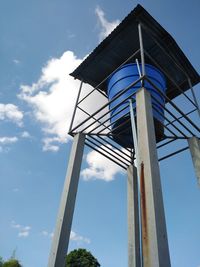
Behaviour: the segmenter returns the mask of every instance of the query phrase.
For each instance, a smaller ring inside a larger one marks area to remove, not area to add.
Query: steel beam
[[[168,244],[166,226],[161,184],[159,168],[157,155],[155,134],[151,101],[151,97],[147,89],[141,88],[136,95],[137,126],[139,160],[140,176],[140,193],[141,197],[140,201],[141,205],[142,233],[143,267],[171,267]]]
[[[140,254],[140,240],[139,219],[139,210],[138,195],[138,191],[137,170],[135,166],[130,165],[127,169],[128,178],[127,183],[127,187],[128,209],[128,267],[141,267]]]
[[[74,210],[79,178],[80,171],[84,147],[85,135],[83,134],[77,134],[74,138],[68,165],[68,168],[64,185],[58,214],[56,228],[55,228],[53,240],[49,258],[48,267],[65,267],[65,258],[67,253],[70,236],[72,222]]]

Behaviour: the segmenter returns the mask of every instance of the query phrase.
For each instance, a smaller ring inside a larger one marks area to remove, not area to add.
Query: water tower
[[[196,113],[200,115],[199,106],[193,88],[200,81],[200,77],[172,37],[142,6],[138,5],[117,27],[110,35],[97,46],[94,50],[78,67],[71,75],[76,79],[80,79],[80,86],[69,132],[74,138],[59,210],[57,223],[52,244],[48,267],[63,267],[69,241],[83,151],[85,145],[97,151],[120,166],[127,171],[128,199],[128,267],[171,267],[169,253],[159,167],[159,162],[190,148],[197,174],[200,180],[199,152],[200,144],[199,140],[200,132],[198,125],[192,117]],[[186,90],[190,90],[191,94],[187,94]]]

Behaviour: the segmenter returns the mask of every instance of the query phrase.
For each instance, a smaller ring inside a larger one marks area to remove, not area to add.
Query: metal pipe
[[[189,128],[185,126],[182,122],[178,120],[174,114],[167,108],[163,105],[152,95],[152,98],[157,101],[157,104],[158,102],[160,106],[164,108],[162,109],[164,109],[174,118],[175,118],[178,123],[183,127],[192,135],[194,135],[193,132],[188,129]],[[170,120],[166,117],[164,117],[168,122],[169,123],[180,133],[186,138],[188,137],[178,128],[173,124],[175,123],[170,122]],[[161,113],[158,111],[157,111],[157,112]]]
[[[170,140],[166,142],[163,144],[158,145],[157,148],[158,149],[164,146],[177,140],[178,139],[172,139],[174,140]]]
[[[133,86],[143,79],[143,77],[142,77],[138,79],[123,90],[111,100],[107,103],[103,105],[100,109],[93,113],[91,116],[95,116],[97,113],[101,111],[110,104],[123,94],[127,91]],[[91,118],[88,118],[86,119],[75,127],[75,128],[72,129],[72,131],[76,130],[78,128],[90,119]],[[119,104],[115,106],[115,108],[119,105],[121,104]],[[100,119],[102,116],[99,118]],[[93,123],[90,125],[91,126]],[[82,130],[83,131],[86,129]],[[87,127],[89,127],[88,125]]]
[[[153,86],[154,86],[154,87],[162,96],[166,98],[169,103],[185,118],[198,132],[200,132],[200,128],[199,128],[187,117],[185,115],[175,104],[171,101],[167,95],[166,95],[155,85],[153,83],[146,75],[144,78],[145,79]]]
[[[196,105],[199,117],[200,119],[200,107],[195,94],[192,84],[190,78],[188,78],[188,82],[191,90],[194,101]]]
[[[97,119],[89,114],[89,113],[84,110],[78,106],[79,109],[91,118],[93,118],[95,121],[96,122],[100,123],[100,127],[102,124],[104,127],[109,129],[110,131],[109,126],[104,125],[104,121],[103,123],[98,119]],[[91,133],[90,131],[89,133]],[[93,131],[93,130],[92,129],[92,131]],[[87,134],[88,134],[88,133],[87,132]]]
[[[127,147],[123,147],[123,149],[124,149],[131,154],[132,153],[132,149]],[[107,136],[111,141],[115,142],[112,137],[113,137],[113,135],[109,135]],[[132,160],[132,157],[131,158]]]
[[[166,136],[165,134],[165,138],[169,139],[178,140],[179,139],[180,140],[184,140],[190,138],[186,136],[187,137],[182,137],[178,136],[174,137],[175,136]]]
[[[85,144],[99,153],[104,156],[108,159],[112,161],[113,162],[114,162],[121,167],[126,170],[128,166],[128,165],[123,166],[123,165],[116,161],[115,160],[115,159],[109,157],[105,154],[97,149],[96,147],[91,145],[88,143],[86,142],[88,141],[92,143],[91,140],[86,139],[86,140]]]
[[[167,155],[168,156],[165,156],[159,159],[159,161],[161,161],[175,155],[184,151],[188,149],[190,147],[188,146],[183,148],[179,150],[177,150],[177,151]]]
[[[101,145],[105,146],[107,148],[105,149],[104,150],[101,146],[100,146],[102,149],[103,150],[111,155],[112,156],[116,156],[112,154],[114,151],[109,147],[107,146],[102,142],[97,139],[95,139],[95,138],[91,136],[90,138],[97,142]],[[116,155],[117,153],[117,156],[121,157],[122,159],[128,162],[129,165],[131,163],[131,161],[125,158],[121,155],[120,156],[119,152],[115,151]],[[112,153],[109,153],[109,151],[105,150],[107,149],[110,150]],[[117,160],[122,160],[119,158],[117,158]],[[121,161],[125,164],[126,164],[128,163]],[[89,138],[88,140],[90,140]],[[96,145],[98,145],[97,143]]]
[[[81,81],[78,93],[76,101],[73,112],[71,121],[69,129],[68,133],[69,131],[70,133],[73,124],[76,111],[76,109],[79,99],[82,87],[83,81]]]
[[[136,55],[137,55],[137,53],[141,50],[139,49],[135,52],[129,57],[121,64],[113,71],[100,82],[95,88],[99,87],[99,86],[103,83],[115,72],[122,66],[125,64],[132,58]]]
[[[153,62],[165,75],[176,87],[181,93],[182,94],[192,103],[192,105],[196,107],[196,105],[186,94],[180,87],[171,77],[168,73],[168,72],[164,70],[160,64],[155,61],[147,51],[144,51],[144,52],[147,56],[148,57],[149,57],[152,62],[153,60]]]
[[[114,117],[120,113],[128,107],[128,104],[116,113],[108,118],[101,123],[103,124],[98,125],[93,129],[86,134],[89,134],[97,129],[108,121],[112,119]],[[112,109],[105,113],[104,116],[111,112],[113,109],[112,107]],[[116,121],[110,124],[109,124],[108,128],[109,127],[114,124],[117,120]],[[107,128],[108,127],[103,126],[106,127],[99,132],[101,132]],[[121,117],[117,119],[123,118]],[[122,101],[120,104],[120,106],[122,102],[123,103]],[[115,110],[115,107],[114,108]]]
[[[192,113],[197,110],[196,108],[190,111],[185,114],[186,116]],[[176,121],[181,119],[182,118],[184,117],[182,116],[180,116],[176,119],[171,121],[172,123]],[[167,126],[170,124],[168,123],[165,125]]]
[[[163,115],[156,107],[152,105],[153,109],[154,109],[161,115],[169,122],[171,121],[166,117],[164,116]],[[175,129],[185,137],[187,138],[187,136],[177,127],[172,123],[171,123]],[[169,111],[170,116],[171,114],[175,117],[173,114],[174,113],[172,113],[161,104],[160,104],[168,113]],[[170,131],[176,138],[177,136],[167,127],[168,126],[162,125],[168,129],[168,131]],[[152,98],[157,101],[157,100],[152,94]],[[159,101],[158,102],[159,104]],[[183,125],[184,127],[184,124]]]
[[[121,153],[122,153],[131,160],[131,157],[122,150],[121,150],[118,148],[116,148],[118,147],[108,141],[107,139],[106,141],[107,143],[117,150]],[[99,138],[100,139],[104,141],[106,140],[104,139],[100,136],[98,136]],[[128,162],[133,163],[131,161]]]
[[[145,65],[144,52],[143,41],[142,34],[142,30],[141,25],[139,22],[138,27],[139,38],[140,50],[141,57],[142,71],[142,75],[144,76],[146,74],[145,69]]]
[[[169,55],[169,50],[167,51],[163,48],[155,38],[149,33],[147,28],[144,28],[144,31],[146,31],[147,35],[151,37],[154,41],[165,54],[169,57],[182,72],[185,76],[187,79],[188,77],[188,75],[179,64],[179,62],[177,62],[176,58],[174,58],[170,53]]]

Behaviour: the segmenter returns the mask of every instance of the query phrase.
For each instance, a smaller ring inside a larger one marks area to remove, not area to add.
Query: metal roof
[[[107,88],[107,82],[100,83],[126,60],[139,49],[138,24],[139,22],[141,24],[143,37],[144,49],[148,54],[150,56],[145,56],[145,62],[155,65],[154,59],[161,68],[161,70],[165,72],[167,80],[167,96],[171,99],[181,94],[181,90],[186,91],[189,87],[187,76],[190,77],[191,83],[193,86],[200,82],[200,77],[173,38],[141,5],[137,5],[135,9],[112,31],[110,35],[101,42],[94,50],[70,75],[77,79],[78,79],[95,87],[101,83],[101,84],[98,88],[106,92]],[[135,56],[130,62],[135,60]],[[140,59],[139,55],[136,57]]]

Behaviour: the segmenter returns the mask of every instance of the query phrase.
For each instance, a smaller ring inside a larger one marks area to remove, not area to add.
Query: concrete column
[[[188,142],[189,146],[192,159],[194,168],[195,170],[196,175],[199,187],[200,187],[200,139],[196,137],[192,137],[188,139]]]
[[[74,210],[79,178],[80,171],[84,147],[85,135],[80,133],[74,137],[74,139],[68,165],[67,173],[62,194],[57,220],[56,228],[55,228],[53,240],[49,258],[48,267],[65,267],[65,257],[67,253],[70,236],[72,222]]]
[[[127,184],[128,207],[128,267],[141,267],[140,262],[140,242],[139,221],[139,216],[138,189],[137,174],[137,170],[135,166],[130,165],[127,170],[128,177]]]
[[[142,87],[138,92],[136,96],[137,123],[138,145],[139,156],[140,180],[141,209],[142,225],[142,240],[143,262],[143,267],[167,267],[171,266],[169,252],[165,218],[163,201],[161,184],[156,145],[155,134],[152,110],[151,99],[149,92]]]

